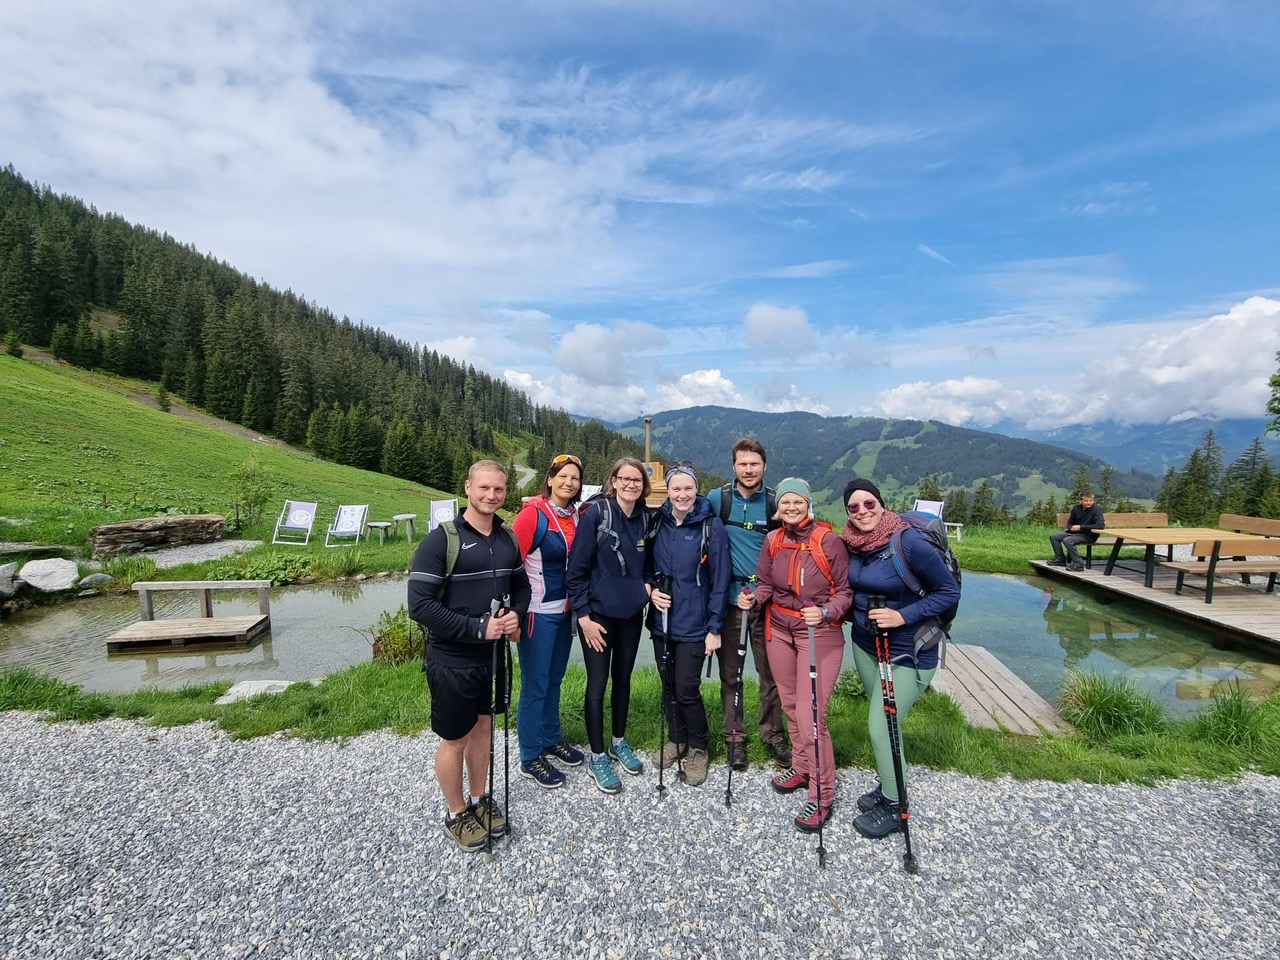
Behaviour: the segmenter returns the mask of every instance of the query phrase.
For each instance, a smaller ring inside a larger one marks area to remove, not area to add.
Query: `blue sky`
[[[1110,419],[1155,423],[1195,416],[1262,416],[1280,344],[1280,5],[1270,0],[1037,0],[859,0],[855,2],[359,2],[9,0],[0,42],[0,158],[26,176],[189,242],[266,282],[509,379],[543,403],[614,420],[701,403],[1047,428]]]

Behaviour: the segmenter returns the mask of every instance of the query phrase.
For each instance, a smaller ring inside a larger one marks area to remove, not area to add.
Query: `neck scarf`
[[[876,526],[868,532],[862,532],[855,528],[852,521],[848,521],[841,536],[851,552],[864,555],[887,545],[895,532],[906,529],[909,525],[898,514],[885,510]]]

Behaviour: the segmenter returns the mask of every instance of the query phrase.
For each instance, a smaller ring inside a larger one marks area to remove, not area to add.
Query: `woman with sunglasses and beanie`
[[[521,678],[517,720],[521,775],[550,790],[562,785],[566,777],[550,760],[570,766],[582,765],[584,754],[564,741],[560,717],[561,687],[571,649],[572,627],[566,582],[567,560],[576,529],[583,468],[578,457],[561,454],[551,461],[541,495],[530,498],[512,523],[532,592],[524,640],[517,645]]]
[[[840,673],[845,643],[841,623],[853,600],[848,577],[848,552],[830,525],[812,518],[810,486],[803,479],[788,477],[776,486],[777,517],[784,526],[769,533],[758,559],[754,592],[742,591],[736,599],[739,609],[748,610],[756,604],[765,605],[766,651],[787,720],[795,759],[791,768],[771,779],[774,790],[787,794],[806,787],[808,799],[794,819],[797,830],[815,833],[831,816],[836,783],[834,751],[826,720],[830,698]],[[817,665],[818,756],[814,777],[814,688],[804,680],[809,676],[811,636]]]
[[[658,510],[656,528],[647,546],[645,579],[652,599],[648,622],[662,679],[663,701],[671,738],[654,758],[665,769],[682,761],[683,781],[689,786],[700,786],[707,777],[709,732],[705,708],[701,696],[701,669],[706,658],[719,648],[732,568],[727,532],[705,496],[698,495],[698,479],[691,463],[682,461],[669,465],[665,474],[668,498]]]
[[[920,693],[929,685],[937,668],[938,656],[936,644],[916,652],[916,635],[938,627],[937,617],[959,601],[960,591],[940,555],[926,539],[895,513],[885,509],[878,487],[867,479],[849,481],[843,492],[849,518],[842,537],[850,552],[849,580],[854,592],[854,610],[851,634],[855,664],[869,698],[869,731],[880,781],[857,801],[860,814],[853,823],[862,835],[877,839],[902,829],[894,761],[885,715],[876,647],[876,630],[887,633],[899,730]],[[923,597],[909,587],[895,565],[895,560],[908,566],[923,590]],[[895,558],[892,540],[900,532],[901,554]],[[899,760],[905,779],[906,761],[901,739]]]
[[[625,738],[631,692],[631,676],[637,656],[648,597],[644,578],[645,540],[649,512],[644,502],[650,491],[649,476],[640,460],[625,456],[612,464],[605,495],[584,506],[569,556],[567,574],[568,596],[581,645],[587,678],[584,705],[584,718],[591,752],[588,767],[601,793],[618,794],[623,785],[613,765],[614,759],[630,776],[639,776],[644,768]],[[604,735],[604,698],[612,678],[610,706],[612,736],[606,751]]]

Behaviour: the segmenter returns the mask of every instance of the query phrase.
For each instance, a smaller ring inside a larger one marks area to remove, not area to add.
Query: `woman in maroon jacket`
[[[756,603],[766,605],[766,646],[769,664],[777,684],[794,749],[794,767],[772,778],[773,789],[784,794],[808,787],[808,800],[794,819],[798,830],[814,833],[830,817],[835,791],[834,751],[826,723],[827,708],[842,665],[844,637],[840,623],[852,604],[852,591],[848,582],[848,551],[829,525],[812,519],[809,484],[799,478],[786,478],[776,487],[777,515],[784,527],[769,534],[759,556],[754,594],[744,589],[736,601],[746,611]],[[810,629],[815,641],[817,669],[819,776],[814,778],[813,696],[810,684],[804,682],[810,672]]]

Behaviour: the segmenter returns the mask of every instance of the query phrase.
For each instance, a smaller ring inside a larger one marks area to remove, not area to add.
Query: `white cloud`
[[[746,406],[746,401],[736,388],[733,381],[724,377],[720,369],[704,369],[690,372],[671,382],[659,384],[655,390],[656,410],[671,410],[704,405],[720,405],[734,407]]]
[[[1069,215],[1096,217],[1113,214],[1152,213],[1156,208],[1150,198],[1148,184],[1141,182],[1124,182],[1107,180],[1093,186],[1075,191],[1067,197],[1062,206],[1063,212]]]
[[[766,271],[765,276],[775,278],[825,278],[845,272],[852,265],[848,260],[832,259],[786,266]]]
[[[756,303],[749,308],[744,323],[744,339],[747,344],[770,344],[767,353],[774,354],[780,352],[792,356],[808,353],[814,346],[814,332],[806,311],[798,306],[783,307],[766,303]]]
[[[509,369],[503,371],[503,377],[513,386],[527,393],[536,404],[567,410],[576,414],[614,422],[632,419],[651,409],[647,406],[645,390],[638,386],[621,382],[606,385],[587,383],[571,375],[555,374],[543,379],[524,371]]]
[[[811,167],[799,173],[787,173],[777,172],[761,175],[753,175],[746,178],[743,183],[744,190],[812,191],[824,191],[836,186],[844,180],[843,175]]]
[[[952,261],[927,244],[922,243],[916,248],[920,253],[946,264],[956,266]]]
[[[608,326],[590,323],[578,324],[563,336],[557,356],[557,363],[565,372],[589,384],[600,386],[621,383],[627,379],[627,370],[622,360],[650,350],[661,349],[666,343],[666,335],[660,328],[648,323],[622,321]]]

